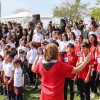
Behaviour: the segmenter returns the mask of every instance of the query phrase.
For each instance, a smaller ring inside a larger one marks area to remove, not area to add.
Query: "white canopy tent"
[[[36,14],[29,12],[25,12],[27,11],[23,12],[22,12],[15,14],[7,16],[1,18],[1,22],[3,22],[7,23],[9,21],[21,23],[23,27],[27,27],[29,21],[31,20],[32,16],[32,15],[36,15]],[[44,27],[46,27],[50,20],[51,21],[52,21],[52,17],[50,16],[48,16],[40,15],[40,19],[43,23]]]

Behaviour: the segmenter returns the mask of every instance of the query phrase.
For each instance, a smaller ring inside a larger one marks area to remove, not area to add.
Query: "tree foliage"
[[[67,16],[69,19],[69,20],[73,22],[79,20],[84,16],[88,14],[88,7],[87,9],[88,3],[82,4],[80,1],[82,0],[66,0],[63,2],[62,3],[60,6],[56,6],[53,10],[53,13],[54,17],[63,17]]]
[[[100,0],[96,0],[96,4],[95,2],[96,6],[91,8],[90,9],[90,16],[92,16],[100,20]]]

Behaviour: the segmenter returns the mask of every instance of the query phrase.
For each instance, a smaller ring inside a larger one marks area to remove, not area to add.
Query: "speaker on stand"
[[[40,22],[40,14],[35,14],[37,15],[33,15],[34,21],[34,22],[36,25],[39,20]]]

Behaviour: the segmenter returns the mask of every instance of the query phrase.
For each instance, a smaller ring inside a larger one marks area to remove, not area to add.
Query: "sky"
[[[52,11],[53,9],[56,5],[60,5],[64,0],[0,0],[1,2],[1,15],[2,17],[10,15],[12,15],[14,11],[20,8],[24,8],[25,10],[29,10],[30,12],[39,13],[43,15],[52,15]],[[95,0],[81,0],[82,3],[90,2],[90,7],[95,6]]]

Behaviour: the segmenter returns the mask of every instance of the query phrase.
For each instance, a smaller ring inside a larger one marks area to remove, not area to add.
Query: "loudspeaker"
[[[39,20],[40,22],[40,14],[35,14],[37,15],[33,15],[34,21],[34,22],[36,25]]]

